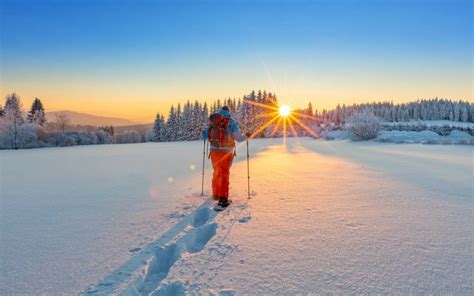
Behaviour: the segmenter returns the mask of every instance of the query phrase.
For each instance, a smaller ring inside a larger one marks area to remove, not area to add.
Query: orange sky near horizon
[[[211,103],[215,100],[229,97],[237,99],[248,93],[253,89],[258,90],[249,86],[238,88],[229,86],[229,91],[215,89],[207,95],[205,89],[196,92],[196,95],[187,94],[183,91],[176,91],[170,90],[161,92],[152,90],[131,92],[124,89],[120,90],[114,87],[82,90],[77,86],[52,89],[17,87],[7,91],[2,87],[0,90],[4,98],[11,92],[16,92],[22,100],[24,109],[28,110],[34,98],[37,97],[41,99],[47,111],[54,111],[67,110],[103,116],[126,118],[134,122],[141,123],[152,122],[157,112],[167,115],[171,105],[195,100]],[[310,101],[317,110],[334,108],[339,104],[346,104],[361,103],[377,101],[392,101],[396,103],[402,103],[424,98],[432,98],[437,97],[458,100],[472,101],[470,90],[462,87],[447,92],[441,85],[433,88],[429,91],[413,88],[405,90],[395,87],[391,90],[388,86],[378,85],[371,89],[366,89],[352,85],[346,88],[346,92],[340,87],[335,87],[331,90],[327,87],[318,87],[316,83],[313,89],[279,89],[275,90],[269,87],[267,91],[276,92],[279,101],[289,105],[293,108],[305,108]],[[4,105],[4,99],[0,104]]]

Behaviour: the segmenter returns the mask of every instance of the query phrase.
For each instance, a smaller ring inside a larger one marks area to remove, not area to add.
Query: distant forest
[[[251,92],[240,99],[233,99],[217,100],[209,107],[206,103],[202,104],[196,100],[193,104],[189,101],[184,105],[171,106],[167,120],[163,115],[158,113],[149,136],[152,141],[172,141],[195,140],[200,139],[201,132],[208,124],[208,116],[223,106],[227,105],[241,128],[245,132],[256,132],[272,117],[273,110],[262,106],[278,106],[278,100],[276,95],[265,91]],[[362,104],[344,105],[339,105],[333,110],[316,110],[309,101],[307,108],[293,110],[295,117],[311,129],[318,129],[328,125],[343,126],[347,119],[362,110],[368,110],[385,122],[404,122],[422,120],[446,120],[462,122],[474,122],[474,104],[463,101],[455,101],[435,98],[407,103],[395,104],[391,102],[378,102]],[[255,135],[255,137],[268,137],[272,134],[276,137],[281,137],[283,133],[281,126],[274,134],[276,121]],[[294,128],[298,136],[309,136],[309,132],[296,123]]]
[[[46,122],[45,109],[41,100],[36,97],[25,117],[20,97],[15,93],[8,95],[3,106],[0,105],[0,149],[10,149],[101,144],[200,140],[203,129],[208,125],[208,116],[225,105],[229,107],[242,131],[254,133],[254,137],[281,137],[284,132],[276,120],[271,121],[275,116],[275,109],[279,104],[277,96],[273,93],[265,91],[253,91],[239,99],[231,98],[217,100],[210,105],[196,101],[171,106],[168,116],[158,113],[150,130],[142,132],[120,128],[121,132],[116,132],[114,126],[106,126],[100,127],[71,125],[69,117],[60,114],[56,116],[54,122]],[[309,136],[311,130],[319,130],[341,128],[349,118],[363,110],[371,112],[385,122],[403,122],[423,120],[447,120],[459,122],[474,122],[474,104],[464,101],[456,101],[435,98],[419,100],[414,102],[397,104],[390,102],[377,102],[364,104],[340,105],[331,110],[315,110],[310,102],[306,108],[293,110],[293,115],[301,124],[291,125],[292,132],[287,132],[288,136]]]

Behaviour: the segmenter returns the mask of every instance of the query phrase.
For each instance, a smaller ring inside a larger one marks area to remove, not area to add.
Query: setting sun
[[[281,105],[279,108],[279,113],[282,117],[286,117],[290,115],[291,113],[291,108],[287,105]]]

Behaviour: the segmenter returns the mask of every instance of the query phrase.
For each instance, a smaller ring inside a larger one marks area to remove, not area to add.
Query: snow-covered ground
[[[384,122],[385,125],[425,125],[429,127],[434,126],[448,126],[455,127],[470,128],[474,128],[474,123],[472,122],[462,122],[458,121],[442,120],[415,120],[417,121],[397,122]]]
[[[281,139],[251,140],[251,200],[246,199],[246,177],[245,146],[241,146],[231,174],[233,206],[218,215],[210,209],[210,199],[199,196],[202,142],[89,146],[0,152],[1,173],[1,265],[0,294],[140,294],[173,295],[182,293],[211,294],[441,294],[472,295],[474,258],[473,207],[473,146],[394,145],[373,142],[321,141],[305,138],[293,138],[283,143]],[[210,171],[206,170],[206,193],[209,194]]]
[[[445,136],[441,136],[433,131],[424,130],[426,131],[382,131],[375,140],[379,142],[400,143],[411,143],[434,144],[461,144],[474,145],[474,137],[469,134],[468,133],[456,130],[451,131],[449,135]]]
[[[398,131],[396,130],[390,131],[382,130],[373,141],[386,143],[409,144],[453,144],[474,145],[474,137],[466,132],[455,130],[451,131],[449,135],[445,136],[441,136],[435,132],[427,130],[421,131]],[[349,132],[345,130],[337,130],[335,131],[325,131],[321,133],[321,138],[328,140],[347,140],[352,138]]]

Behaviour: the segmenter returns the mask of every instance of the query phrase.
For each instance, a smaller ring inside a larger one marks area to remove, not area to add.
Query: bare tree
[[[368,140],[376,138],[378,134],[381,129],[381,119],[375,115],[368,109],[365,109],[349,117],[346,123],[346,127],[351,134],[354,140]]]
[[[65,131],[68,126],[70,125],[71,121],[69,116],[65,113],[59,113],[55,114],[55,121],[57,126],[59,130],[64,131]]]

